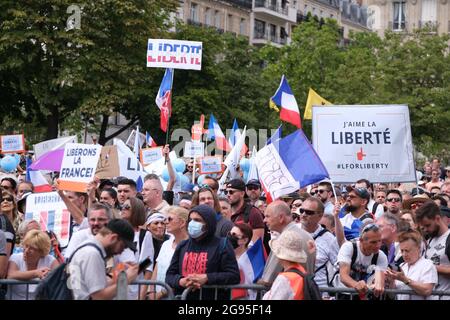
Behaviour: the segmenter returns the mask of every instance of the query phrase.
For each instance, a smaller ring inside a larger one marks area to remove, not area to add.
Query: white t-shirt
[[[269,291],[265,293],[262,300],[293,300],[296,293],[292,290],[289,279],[283,275],[279,274],[274,281]]]
[[[315,269],[316,271],[314,279],[319,287],[328,287],[327,278],[327,271],[329,280],[333,275],[332,266],[336,263],[339,250],[339,246],[335,237],[331,232],[326,232],[315,239],[316,249],[316,254]],[[315,232],[309,234],[314,238],[317,234],[324,229],[320,224]],[[330,269],[326,264],[324,268],[322,266],[329,262],[330,264]],[[322,267],[318,272],[317,270],[321,267]]]
[[[376,265],[371,265],[373,254],[367,256],[363,254],[360,248],[360,242],[358,239],[357,244],[357,250],[358,250],[355,262],[352,269],[355,269],[368,274],[369,275],[374,273],[372,272],[382,272],[386,271],[388,264],[387,257],[380,249],[378,253],[378,257]],[[353,242],[345,242],[341,247],[338,254],[337,261],[337,265],[341,262],[351,265],[351,260],[353,253]],[[358,281],[362,279],[353,279]]]
[[[374,217],[375,215],[375,219],[377,219],[383,215],[384,211],[384,207],[382,204],[378,204],[378,205],[375,212]],[[369,200],[367,207],[369,212],[372,213],[373,207],[374,206],[376,202],[372,199]]]
[[[92,233],[90,228],[86,228],[88,229],[83,229],[78,231],[74,233],[73,234],[70,240],[68,245],[64,251],[64,256],[66,259],[70,258],[70,257],[73,253],[81,244],[87,240],[90,240],[94,238],[94,236]]]
[[[157,264],[157,276],[156,281],[166,282],[165,281],[166,273],[170,265],[175,250],[172,246],[176,238],[172,236],[162,244],[160,251],[156,260]],[[162,286],[156,286],[156,291],[159,292],[164,288]]]
[[[14,300],[26,300],[27,286],[25,285],[9,285],[8,288],[8,294],[5,296],[9,299]],[[19,253],[11,255],[9,261],[15,263],[20,271],[24,272],[28,270],[25,262],[23,257],[23,253]],[[39,260],[38,264],[37,269],[46,267],[50,268],[55,259],[52,255],[48,255]],[[29,285],[29,290],[28,300],[34,300],[35,296],[35,291],[38,285]],[[37,277],[31,280],[39,280]],[[9,297],[11,293],[11,298]]]
[[[404,263],[401,266],[402,271],[403,271],[407,278],[411,279],[411,280],[423,283],[429,283],[436,284],[438,281],[438,276],[436,268],[433,264],[431,260],[421,257],[415,264],[411,265]],[[398,294],[397,297],[398,300],[432,300],[436,298],[432,296],[425,297],[418,295],[404,295]],[[411,290],[412,288],[407,285],[403,282],[395,279],[395,284],[397,289],[406,290]]]
[[[327,214],[332,215],[334,210],[334,205],[329,199],[324,205],[324,214]]]
[[[97,249],[92,246],[86,246],[77,251],[69,265],[70,275],[69,279],[75,300],[88,300],[91,294],[101,290],[107,287],[105,263],[104,257],[106,257],[106,253],[100,242],[99,243],[95,237],[85,242],[91,242],[97,245],[101,249],[102,255]]]
[[[425,258],[429,259],[436,265],[450,265],[450,261],[445,253],[445,248],[447,237],[450,236],[450,229],[439,237],[431,239],[427,244],[425,255]],[[450,290],[450,277],[438,274],[438,283],[435,288],[435,290]],[[442,300],[450,300],[450,296],[442,296]]]

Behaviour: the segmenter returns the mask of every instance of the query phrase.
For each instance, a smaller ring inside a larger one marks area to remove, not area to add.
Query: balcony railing
[[[237,5],[235,6],[251,9],[252,7],[252,0],[221,0],[223,1],[232,4]]]
[[[272,1],[264,0],[256,0],[255,3],[255,8],[265,8],[276,12],[284,15],[288,15],[288,8],[287,6],[283,7],[279,5],[272,3]]]
[[[287,43],[287,38],[278,36],[279,35],[270,34],[266,31],[267,32],[256,31],[255,29],[254,33],[253,38],[257,40],[267,40],[274,43],[284,45]]]

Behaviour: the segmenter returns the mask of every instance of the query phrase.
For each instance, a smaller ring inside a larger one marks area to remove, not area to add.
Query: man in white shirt
[[[416,212],[416,218],[419,225],[426,238],[428,238],[426,247],[425,258],[432,260],[438,272],[438,283],[434,290],[450,290],[450,247],[449,242],[450,230],[441,217],[441,213],[439,207],[432,201],[426,201]],[[450,300],[450,296],[444,296],[443,299]]]
[[[336,262],[337,257],[339,250],[338,244],[334,235],[318,223],[324,215],[324,206],[318,198],[310,197],[303,202],[297,213],[300,215],[300,220],[303,230],[307,231],[313,238],[315,240],[316,248],[315,275],[314,279],[319,287],[328,287],[332,276],[332,267]]]
[[[332,215],[333,213],[334,206],[330,199],[332,199],[334,195],[333,194],[331,183],[326,181],[323,181],[318,184],[317,194],[314,196],[320,199],[324,206],[324,213],[327,214]]]

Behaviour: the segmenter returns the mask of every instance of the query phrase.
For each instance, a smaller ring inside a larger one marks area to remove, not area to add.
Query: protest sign
[[[163,152],[162,154],[163,147],[155,147],[153,148],[147,148],[141,149],[141,156],[140,154],[142,164],[145,166],[154,162],[162,158],[163,156]]]
[[[103,179],[108,179],[116,177],[120,175],[118,155],[117,146],[103,146],[100,155],[95,174],[98,178]]]
[[[65,145],[59,180],[59,188],[62,190],[81,192],[86,192],[87,184],[93,180],[100,155],[102,145],[68,143]]]
[[[39,223],[43,231],[53,231],[58,239],[61,247],[66,247],[69,241],[70,233],[70,213],[63,201],[60,197],[57,192],[49,192],[45,193],[33,193],[27,197],[25,215],[25,220],[34,220]]]
[[[66,143],[76,143],[77,141],[77,137],[75,136],[68,136],[70,137],[66,137],[48,140],[39,143],[34,145],[35,159],[39,159],[42,155],[50,151],[64,147]]]
[[[178,69],[184,69],[201,70],[202,54],[202,42],[180,40],[160,39],[148,39],[147,56],[147,67],[169,68]]]
[[[137,181],[139,177],[144,178],[147,173],[145,171],[142,165],[135,155],[125,144],[122,140],[114,138],[113,144],[117,146],[119,160],[119,164],[120,176],[126,177],[135,181]]]
[[[189,158],[193,158],[200,157],[204,156],[204,144],[203,142],[193,141],[187,141],[185,142],[184,153],[184,157]]]
[[[332,181],[339,183],[353,183],[359,179],[366,179],[372,182],[409,182],[416,181],[416,173],[414,164],[409,111],[407,105],[354,105],[352,106],[341,106],[313,107],[313,145],[328,171]]]
[[[206,157],[199,158],[199,172],[200,174],[204,174],[219,173],[223,171],[222,164],[222,158],[219,156],[204,156]]]
[[[133,148],[134,148],[135,138],[136,132],[137,131],[133,129],[130,135],[126,141],[125,144],[130,147]],[[146,141],[146,137],[144,134],[140,133],[139,134],[139,140],[140,148]]]
[[[8,153],[20,153],[25,151],[25,145],[24,136],[23,134],[20,134],[16,135],[4,135],[0,136],[0,147],[1,151],[3,154]]]

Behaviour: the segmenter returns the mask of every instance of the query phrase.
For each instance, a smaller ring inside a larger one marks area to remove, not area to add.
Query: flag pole
[[[165,145],[169,144],[169,140],[170,122],[170,118],[172,114],[172,109],[173,109],[172,105],[173,97],[173,83],[174,73],[174,69],[172,69],[171,89],[171,104],[170,113],[168,117],[167,124],[166,137],[165,141]],[[167,164],[167,157],[165,160],[165,164]]]
[[[334,201],[335,199],[334,203],[336,206],[337,200],[337,195],[336,193],[334,184],[332,180],[330,178],[330,184],[331,182],[332,189],[334,196]]]

